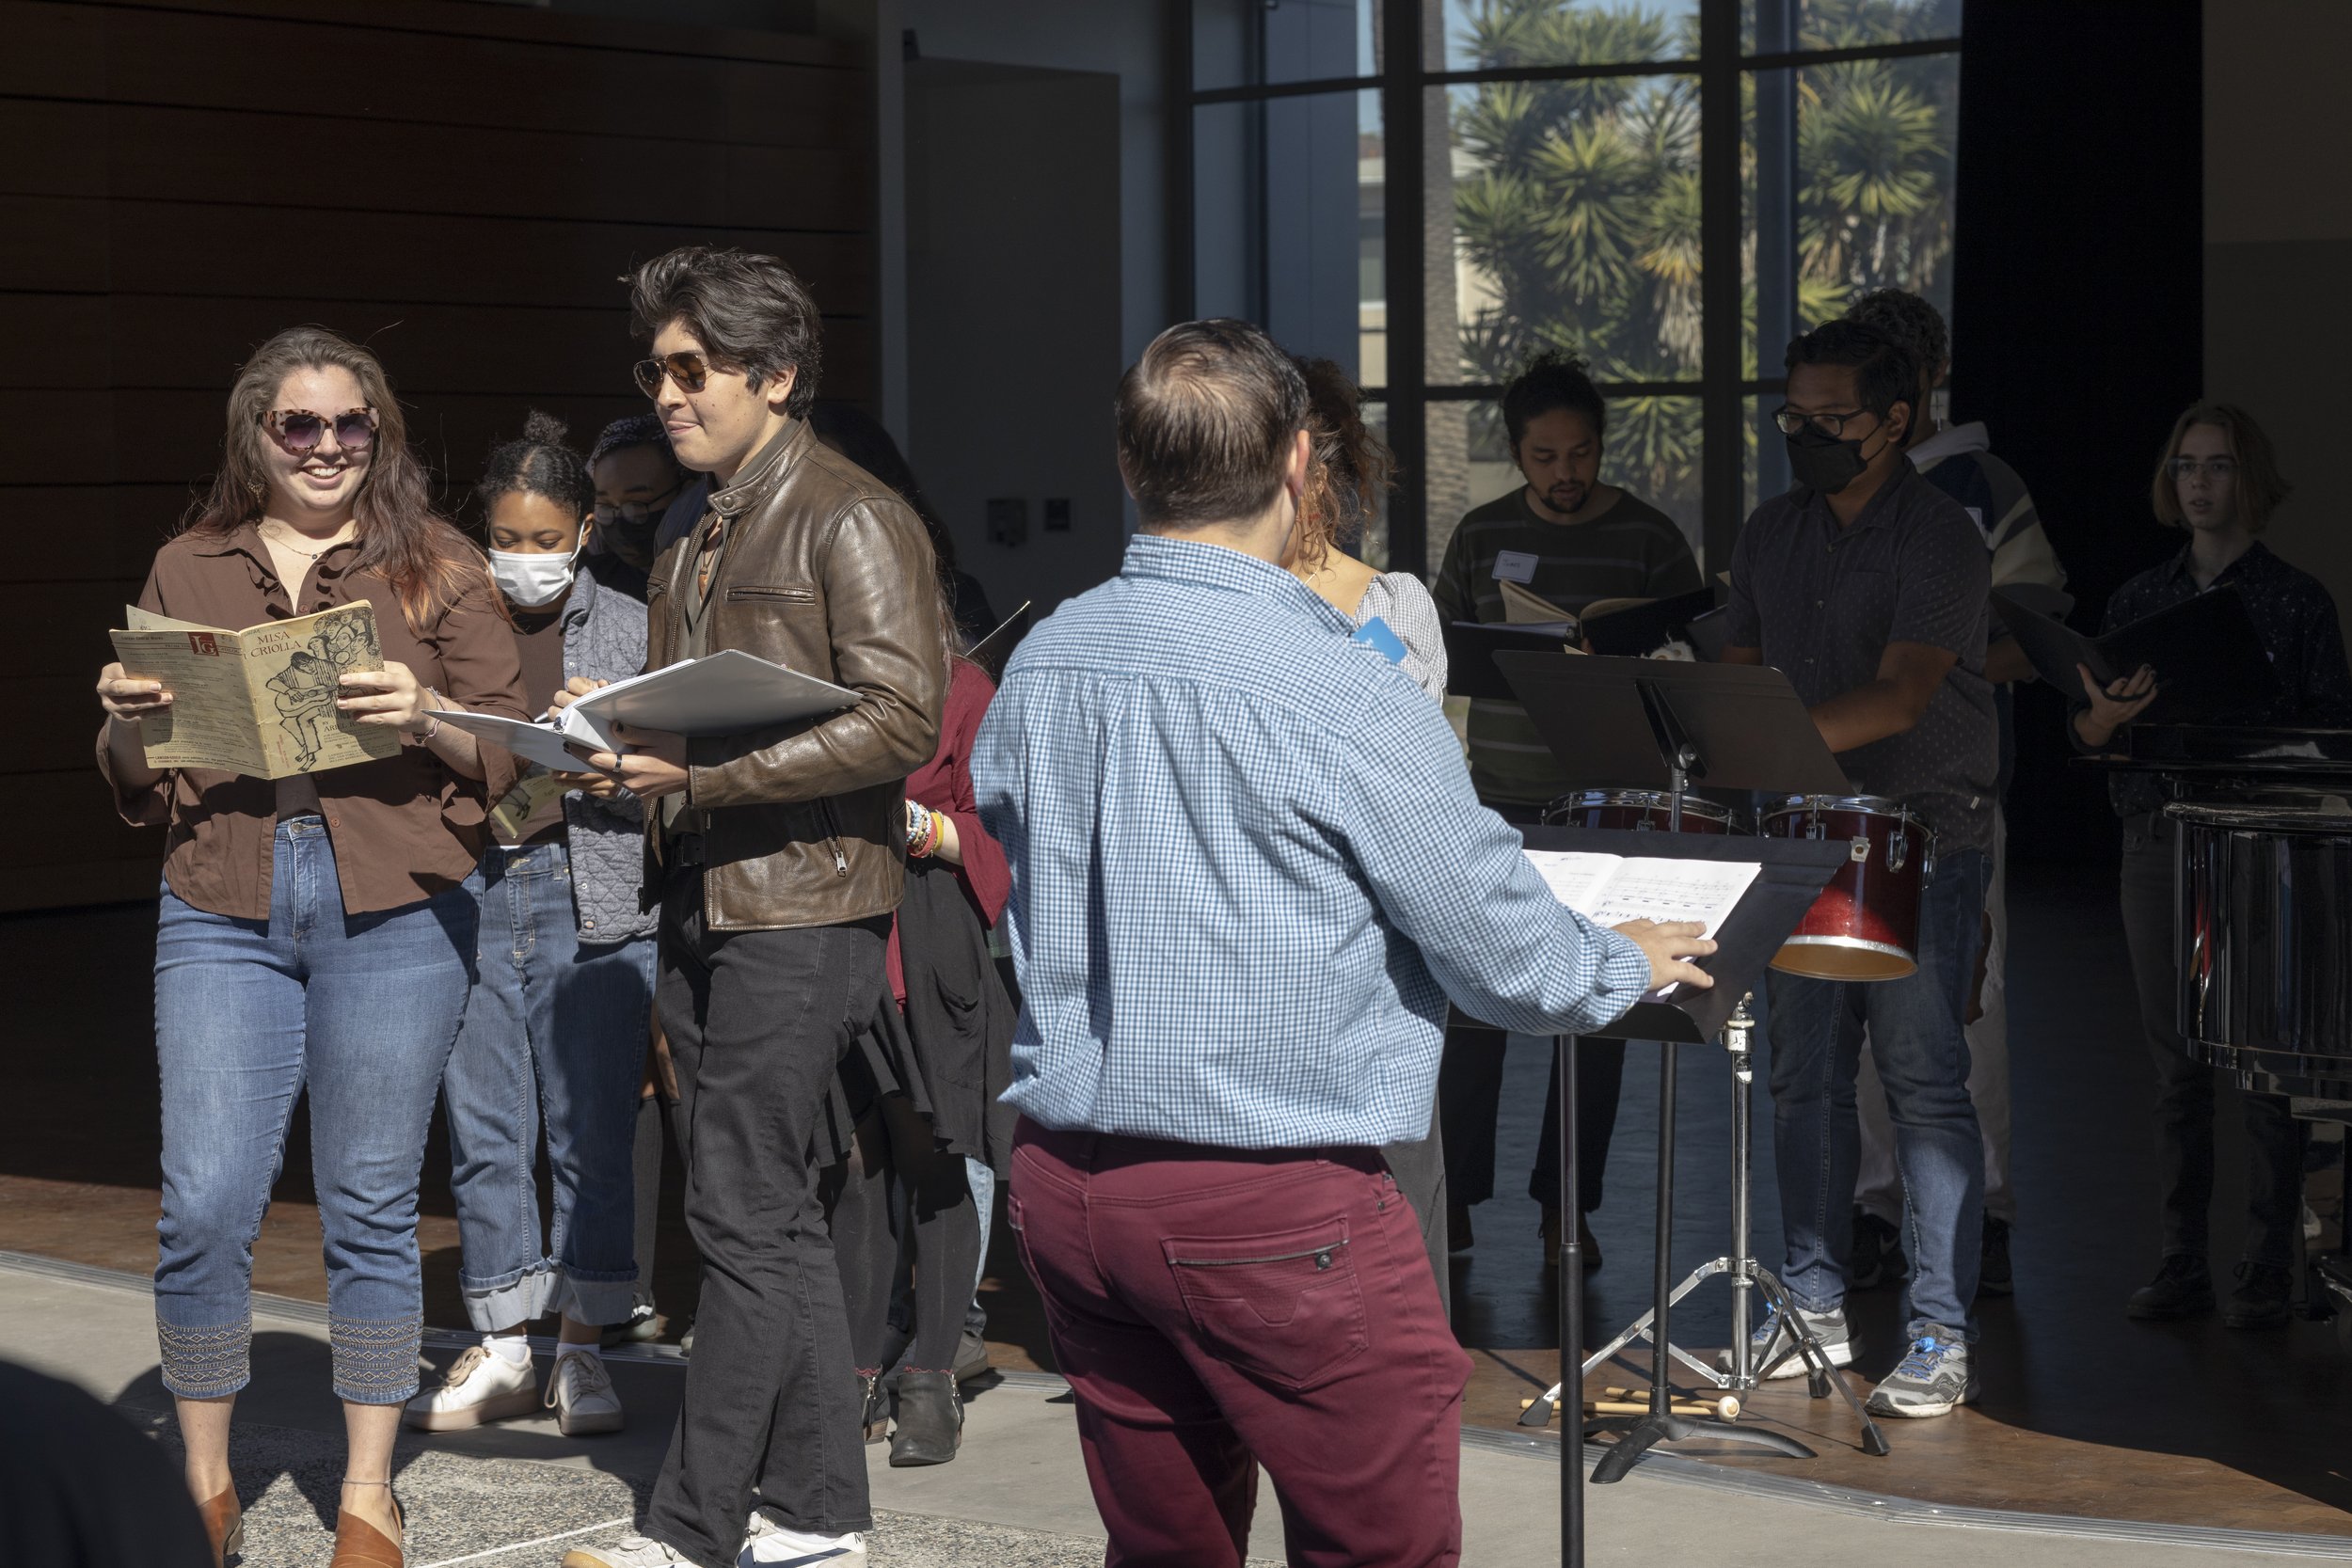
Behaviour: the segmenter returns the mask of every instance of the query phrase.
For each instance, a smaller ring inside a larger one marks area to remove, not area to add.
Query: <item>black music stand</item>
[[[1747,1257],[1747,993],[1849,854],[1843,843],[1540,827],[1524,832],[1529,847],[1756,863],[1764,870],[1717,934],[1718,951],[1701,964],[1717,983],[1710,990],[1660,1003],[1639,1003],[1608,1030],[1609,1037],[1659,1041],[1661,1051],[1659,1173],[1652,1308],[1646,1327],[1653,1348],[1649,1412],[1630,1424],[1596,1471],[1595,1483],[1614,1481],[1655,1443],[1704,1436],[1767,1447],[1795,1457],[1812,1457],[1812,1450],[1778,1433],[1675,1416],[1670,1409],[1669,1372],[1677,1355],[1697,1367],[1669,1340],[1670,1306],[1701,1278],[1723,1272],[1734,1286],[1735,1379],[1748,1387],[1747,1292],[1760,1287],[1776,1301],[1778,1283]],[[1682,798],[1692,784],[1797,794],[1845,794],[1851,790],[1785,674],[1758,667],[1498,651],[1491,657],[1569,775],[1595,784],[1667,790],[1677,823]],[[1735,1103],[1734,1257],[1717,1259],[1677,1291],[1671,1275],[1674,1115],[1679,1044],[1707,1042],[1726,1026],[1733,1053]],[[1531,1404],[1524,1424],[1548,1425],[1552,1400],[1575,1399],[1578,1448],[1563,1454],[1561,1511],[1564,1563],[1583,1563],[1582,1388],[1584,1372],[1581,1249],[1571,1226],[1581,1209],[1576,1167],[1575,1038],[1564,1037],[1560,1070],[1563,1244],[1561,1297],[1562,1382],[1554,1393]],[[1883,1439],[1791,1313],[1817,1398],[1833,1383],[1862,1416],[1869,1448],[1883,1452]],[[1644,1331],[1638,1323],[1617,1344]]]

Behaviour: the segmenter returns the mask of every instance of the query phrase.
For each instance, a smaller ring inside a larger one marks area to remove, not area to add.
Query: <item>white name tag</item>
[[[1498,580],[1508,580],[1523,585],[1531,584],[1538,563],[1538,558],[1534,553],[1506,550],[1497,553],[1492,576]]]

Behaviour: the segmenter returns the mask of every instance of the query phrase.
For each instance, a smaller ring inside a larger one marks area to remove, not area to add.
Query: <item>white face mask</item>
[[[570,554],[489,550],[494,580],[512,604],[523,609],[535,609],[555,601],[570,587],[574,579],[577,559],[585,536]]]

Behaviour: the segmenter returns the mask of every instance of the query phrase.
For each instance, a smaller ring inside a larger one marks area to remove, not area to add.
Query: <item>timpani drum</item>
[[[1542,818],[1544,825],[1629,831],[1668,831],[1673,820],[1672,797],[1664,792],[1627,789],[1587,789],[1558,798],[1546,808]],[[1679,832],[1722,834],[1740,832],[1732,810],[1716,802],[1684,796]]]
[[[2329,1099],[2352,1098],[2352,818],[2336,800],[2292,800],[2244,804],[2174,802],[2166,809],[2176,830],[2175,872],[2178,1021],[2188,1053],[2232,1073],[2241,1086],[2264,1092]]]
[[[1900,979],[1916,972],[1921,895],[1933,872],[1934,834],[1923,821],[1899,802],[1873,797],[1798,796],[1761,816],[1758,832],[1767,837],[1850,841],[1850,856],[1773,959],[1771,967],[1785,973],[1830,980],[1874,981]]]

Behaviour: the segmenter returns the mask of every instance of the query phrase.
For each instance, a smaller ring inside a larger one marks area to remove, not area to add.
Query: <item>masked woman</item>
[[[154,979],[165,1177],[155,1294],[163,1383],[174,1395],[187,1477],[218,1556],[237,1549],[243,1530],[227,1452],[232,1403],[249,1379],[251,1258],[297,1097],[308,1091],[314,1183],[325,1240],[333,1386],[343,1406],[347,1449],[334,1560],[339,1568],[400,1564],[402,1527],[389,1470],[401,1407],[414,1392],[422,1321],[415,1211],[428,1123],[472,976],[478,910],[470,886],[489,805],[514,784],[513,759],[433,717],[436,707],[525,717],[516,647],[479,551],[430,509],[425,471],[406,442],[403,414],[373,355],[321,328],[281,332],[252,355],[230,389],[222,467],[184,530],[159,550],[139,603],[163,616],[230,629],[367,602],[382,653],[381,668],[341,673],[333,706],[354,732],[398,736],[400,745],[369,761],[271,781],[215,768],[151,767],[143,742],[171,722],[175,692],[116,663],[101,673],[99,762],[128,821],[168,826]]]
[[[458,1356],[440,1386],[409,1402],[406,1424],[423,1431],[454,1430],[552,1407],[565,1435],[619,1431],[624,1412],[600,1359],[603,1328],[629,1322],[636,1296],[633,1145],[651,1009],[656,917],[641,910],[643,807],[600,776],[555,775],[533,764],[493,806],[481,863],[483,915],[478,974],[444,1083],[463,1258],[459,1279],[470,1323],[485,1338]],[[542,712],[571,677],[615,680],[638,673],[646,659],[644,605],[610,580],[627,567],[584,549],[596,496],[585,458],[564,444],[564,426],[534,412],[521,438],[494,449],[478,485],[493,576],[509,610],[528,705]],[[548,1313],[560,1317],[559,1349],[543,1395],[534,1381],[525,1324]],[[550,1227],[543,1244],[534,1171],[542,1119],[553,1188]]]

